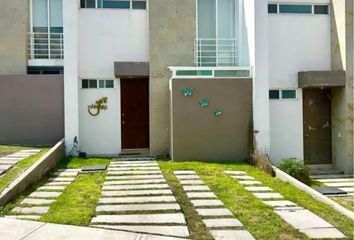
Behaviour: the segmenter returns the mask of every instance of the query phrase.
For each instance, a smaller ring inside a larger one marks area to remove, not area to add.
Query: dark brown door
[[[122,149],[128,149],[149,148],[149,82],[147,78],[137,79],[121,79],[121,116],[122,138]]]
[[[331,153],[332,155],[331,146],[331,93],[329,89],[304,89],[303,94],[303,105],[304,137],[304,159],[306,164],[331,164]]]

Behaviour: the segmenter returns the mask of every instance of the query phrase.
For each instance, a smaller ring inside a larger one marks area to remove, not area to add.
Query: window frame
[[[112,1],[122,1],[129,2],[129,8],[109,8],[99,7],[99,1],[106,1],[104,0],[94,0],[95,2],[95,7],[89,7],[91,8],[86,7],[87,3],[87,0],[81,0],[85,2],[85,7],[82,6],[81,1],[79,1],[79,8],[82,9],[107,9],[124,10],[145,10],[145,12],[148,8],[148,0],[109,0]],[[133,2],[144,2],[145,4],[145,8],[134,8],[133,5],[134,5]]]
[[[284,3],[272,2],[268,2],[268,5],[266,6],[272,5],[276,5],[277,7],[277,13],[269,12],[267,7],[268,14],[276,15],[283,14],[302,15],[306,16],[309,15],[319,15],[319,16],[323,15],[327,15],[329,16],[331,11],[330,10],[330,5],[325,3]],[[311,13],[300,13],[280,12],[280,5],[294,5],[307,6],[311,6]],[[318,6],[326,6],[328,11],[327,14],[319,13],[315,13],[315,7]]]
[[[97,78],[99,79],[93,78],[81,78],[80,80],[81,87],[79,87],[83,90],[92,89],[115,89],[116,87],[115,79],[103,79]],[[90,87],[90,81],[96,81],[96,87]],[[113,87],[107,87],[107,81],[113,81]],[[83,81],[88,81],[88,87],[86,88],[83,87]],[[104,81],[104,87],[100,87],[100,81]]]
[[[280,92],[277,94],[279,94],[279,98],[270,98],[270,96],[267,98],[271,101],[280,101],[278,100],[285,101],[294,101],[298,100],[298,89],[288,88],[284,88],[286,89],[269,89],[268,93],[269,92],[272,91],[276,91]],[[283,91],[294,91],[295,93],[295,98],[283,98]]]

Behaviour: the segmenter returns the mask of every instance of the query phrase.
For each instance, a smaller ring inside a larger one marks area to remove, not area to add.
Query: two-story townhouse
[[[16,27],[4,38],[1,44],[6,47],[13,40],[22,43],[0,51],[4,54],[22,69],[19,73],[64,73],[65,136],[67,152],[71,152],[76,139],[81,152],[91,155],[145,154],[154,156],[170,154],[172,159],[223,160],[245,160],[254,148],[269,155],[274,164],[285,158],[304,159],[307,164],[322,167],[334,167],[342,171],[351,172],[353,164],[353,17],[350,13],[353,9],[353,1],[335,0],[314,0],[310,1],[288,0],[166,0],[30,0],[28,6],[20,1],[12,1],[13,6],[23,13],[12,17],[22,24],[12,23]],[[1,69],[7,69],[8,61],[1,60]],[[106,109],[95,109],[99,100]],[[20,41],[24,37],[29,40],[27,45]],[[10,55],[15,50],[17,54]]]

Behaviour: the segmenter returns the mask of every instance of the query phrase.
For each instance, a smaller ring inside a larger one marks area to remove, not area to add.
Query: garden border
[[[60,160],[64,157],[65,153],[65,148],[64,139],[62,139],[45,154],[35,163],[18,177],[8,186],[1,192],[0,197],[0,206],[3,206],[11,200],[12,198],[21,193],[29,186],[39,180],[55,167]]]
[[[351,211],[345,208],[336,202],[332,200],[326,196],[318,192],[312,188],[294,178],[283,171],[274,166],[273,167],[273,168],[276,174],[276,177],[286,182],[288,182],[297,188],[307,193],[319,201],[327,204],[334,208],[335,210],[353,220],[354,220],[354,212]]]

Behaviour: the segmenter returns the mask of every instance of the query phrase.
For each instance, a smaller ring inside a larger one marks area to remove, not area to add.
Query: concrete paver
[[[191,200],[192,204],[196,207],[200,207],[213,206],[223,206],[223,203],[219,200],[218,199],[214,200],[206,200],[202,199],[204,200]]]
[[[160,190],[139,190],[121,191],[102,191],[101,194],[104,197],[127,196],[136,196],[159,195],[171,195],[173,194],[171,190],[169,189],[162,189]]]
[[[221,228],[228,227],[241,227],[243,226],[241,222],[234,218],[218,218],[214,219],[203,219],[203,221],[208,228],[212,228],[221,227]]]
[[[160,203],[158,204],[133,204],[113,205],[100,205],[96,207],[96,212],[117,212],[136,211],[153,211],[174,210],[181,210],[180,206],[176,203]]]
[[[52,199],[41,199],[37,198],[39,199],[33,198],[27,198],[23,200],[20,204],[37,205],[48,205],[54,202],[56,200]]]
[[[107,181],[103,184],[106,185],[131,185],[145,184],[162,183],[166,183],[166,180],[162,178],[160,179],[154,179],[136,180],[130,180],[112,181]]]
[[[183,186],[184,191],[188,192],[195,191],[210,191],[209,187],[205,185],[185,185],[187,186]]]
[[[151,224],[158,224],[156,223],[165,224],[186,224],[184,217],[184,215],[180,213],[167,213],[165,214],[147,214],[125,215],[100,215],[96,217],[93,218],[91,222],[93,224],[101,223],[102,224],[107,224],[105,223],[111,224],[115,223],[116,224]]]
[[[31,198],[56,198],[60,196],[61,194],[61,192],[42,192],[39,191],[31,193],[28,197]]]
[[[284,197],[281,194],[272,192],[261,193],[259,192],[253,192],[253,195],[258,198],[261,199],[279,199]]]
[[[262,192],[269,191],[273,191],[273,189],[269,187],[265,186],[259,186],[255,187],[251,186],[249,187],[245,187],[246,190],[252,192]]]
[[[144,233],[157,234],[182,237],[187,237],[189,236],[189,232],[187,227],[185,226],[166,226],[146,225],[96,225],[96,227],[104,228],[108,229],[123,230],[137,232]]]
[[[140,184],[138,185],[106,185],[102,187],[103,192],[104,191],[108,190],[130,190],[137,189],[135,190],[142,189],[167,189],[170,187],[166,184]]]
[[[345,235],[339,231],[335,228],[320,228],[316,229],[300,229],[299,231],[305,234],[310,238],[315,239],[321,239],[325,238],[332,239],[340,239],[345,238]]]
[[[262,201],[266,204],[273,207],[281,207],[296,206],[296,204],[290,201],[286,200],[272,200],[270,201]]]
[[[255,239],[248,231],[244,230],[213,230],[210,232],[213,237],[214,237],[215,240],[255,240]]]
[[[175,197],[171,195],[171,196],[165,195],[167,196],[145,197],[103,197],[99,199],[99,204],[109,204],[128,203],[143,203],[162,202],[174,202],[176,201]]]
[[[188,198],[193,199],[197,199],[195,198],[201,199],[199,198],[204,199],[213,198],[217,198],[215,194],[212,192],[188,192],[186,193]]]
[[[106,177],[106,181],[124,180],[131,180],[136,179],[134,180],[143,179],[158,179],[163,178],[163,175],[161,174],[155,174],[153,175],[133,175],[115,176],[108,176]]]
[[[49,207],[44,207],[40,206],[42,207],[16,207],[11,211],[15,213],[26,214],[39,214],[41,215],[45,213],[49,210]]]
[[[215,216],[233,216],[232,212],[229,210],[225,208],[197,208],[196,210],[200,216],[206,217]]]

